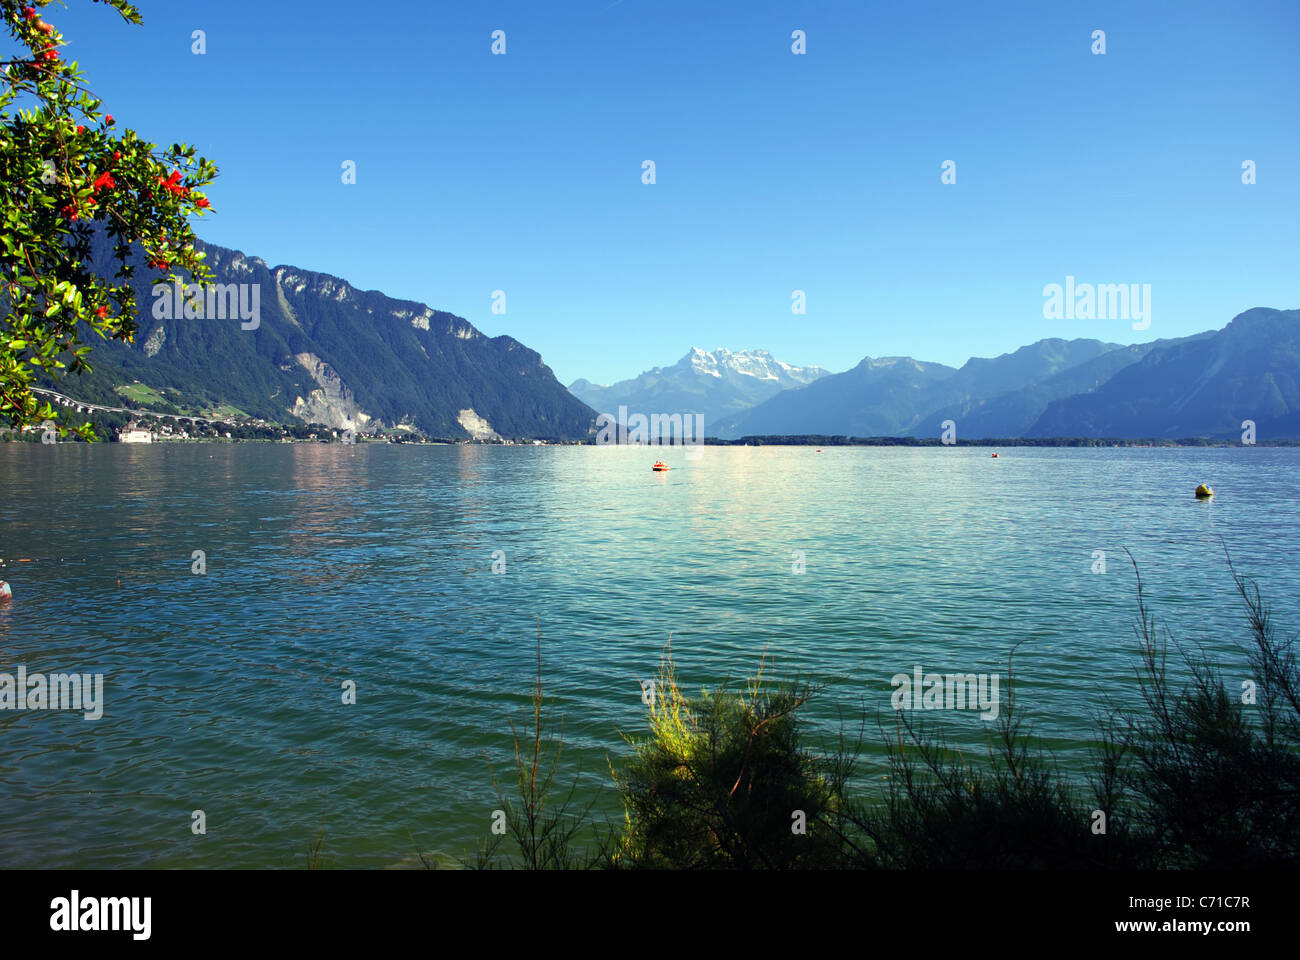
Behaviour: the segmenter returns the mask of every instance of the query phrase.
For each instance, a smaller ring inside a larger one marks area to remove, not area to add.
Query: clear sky
[[[842,370],[866,356],[908,355],[955,365],[1055,335],[1129,342],[1217,328],[1250,306],[1300,307],[1300,2],[1111,2],[937,3],[591,0],[488,2],[312,0],[137,0],[146,24],[131,27],[105,6],[71,0],[47,10],[116,120],[157,143],[190,142],[218,162],[222,175],[208,193],[217,212],[197,225],[201,238],[457,313],[490,335],[509,333],[540,352],[561,380],[613,381],[677,359],[691,346],[767,349],[785,361]],[[1151,328],[1139,334],[1127,320],[1044,320],[1044,285],[1083,282],[1151,284]],[[793,290],[806,291],[807,315],[791,314]],[[505,30],[506,55],[491,54],[492,31]],[[806,31],[806,55],[791,53],[793,30]],[[356,185],[341,183],[343,161],[356,161]],[[491,313],[493,290],[506,291],[506,314]],[[206,54],[191,53],[193,30],[205,30]],[[642,161],[656,162],[656,184],[642,184]],[[956,162],[956,184],[940,183],[945,160]],[[1255,162],[1257,184],[1242,184],[1244,160]],[[1097,29],[1105,30],[1106,54],[1091,53]]]

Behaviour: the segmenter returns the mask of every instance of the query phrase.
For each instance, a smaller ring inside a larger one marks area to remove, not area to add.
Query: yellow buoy
[[[1196,498],[1205,499],[1211,498],[1215,495],[1213,490],[1208,484],[1200,484],[1196,489],[1195,494]]]

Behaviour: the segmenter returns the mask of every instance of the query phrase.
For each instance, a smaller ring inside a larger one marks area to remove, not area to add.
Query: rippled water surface
[[[871,717],[865,779],[880,780],[876,711],[890,720],[890,677],[920,664],[928,670],[1003,674],[1014,643],[1018,701],[1066,765],[1082,763],[1104,697],[1132,702],[1134,577],[1123,548],[1135,555],[1157,614],[1178,639],[1201,644],[1238,677],[1242,617],[1224,561],[1222,537],[1240,570],[1259,578],[1287,637],[1300,625],[1296,449],[1004,449],[995,461],[981,448],[706,448],[698,461],[670,451],[671,473],[651,474],[645,449],[265,444],[134,445],[0,445],[0,552],[15,600],[0,611],[0,671],[104,673],[106,707],[99,721],[70,712],[0,710],[0,859],[9,866],[297,866],[323,826],[326,850],[338,866],[409,866],[416,851],[468,855],[497,806],[488,767],[508,776],[509,718],[522,719],[533,678],[539,621],[547,690],[564,716],[565,764],[609,812],[608,763],[627,753],[619,733],[643,729],[640,680],[654,676],[669,633],[680,680],[692,688],[747,677],[766,650],[779,670],[831,680],[810,714],[823,735],[866,710]],[[947,719],[957,739],[981,745],[987,726],[973,712]],[[207,814],[207,836],[191,834],[191,811]],[[1208,504],[1191,497],[1203,479],[1219,494]],[[191,573],[193,550],[206,551],[206,574]],[[344,681],[356,681],[357,704],[342,704]],[[1106,552],[1106,573],[1092,574],[1097,550]],[[505,574],[491,572],[496,550],[504,551]]]

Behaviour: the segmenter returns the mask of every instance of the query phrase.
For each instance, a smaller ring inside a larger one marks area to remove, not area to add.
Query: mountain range
[[[656,367],[633,378],[602,387],[580,378],[569,385],[570,392],[596,410],[616,416],[619,405],[627,405],[631,412],[686,412],[703,415],[707,435],[715,435],[719,421],[734,418],[756,405],[788,389],[808,385],[829,373],[820,367],[798,367],[776,360],[765,350],[733,351],[723,348],[707,352],[693,346],[676,364],[668,367]]]
[[[980,402],[1010,394],[1008,400],[1058,374],[1114,352],[1120,346],[1096,340],[1045,339],[995,358],[972,358],[959,368],[902,357],[866,358],[850,370],[825,378],[807,389],[775,397],[720,428],[720,436],[735,436],[765,434],[827,434],[857,436],[938,436],[941,422],[951,418],[958,423],[959,436],[974,438],[989,435],[988,428],[972,433],[964,420]],[[1009,433],[995,431],[998,436],[1020,435],[1020,429]]]
[[[1067,426],[1080,435],[1130,437],[1236,436],[1242,432],[1242,420],[1254,420],[1259,438],[1300,437],[1300,311],[1256,308],[1238,315],[1221,331],[1164,343],[1089,391],[1055,399],[1024,435],[1032,437],[1054,436]]]
[[[90,359],[94,372],[45,383],[79,400],[186,413],[221,411],[282,423],[299,421],[364,431],[396,430],[447,438],[506,438],[584,439],[594,433],[595,413],[567,391],[537,353],[509,336],[487,337],[465,319],[423,304],[360,290],[338,277],[289,266],[269,266],[264,260],[213,244],[201,243],[215,284],[235,285],[260,307],[255,326],[239,317],[191,316],[165,288],[155,297],[156,274],[137,257],[133,282],[138,304],[138,331],[133,345],[82,334],[94,346]],[[110,264],[111,248],[102,233],[94,238],[92,251],[96,265]]]
[[[672,368],[656,369],[608,388],[595,388],[586,381],[576,381],[570,389],[599,410],[618,402],[639,413],[707,412],[708,434],[724,438],[807,435],[939,437],[946,421],[954,421],[958,437],[967,439],[1073,437],[1150,438],[1239,438],[1244,420],[1254,421],[1258,438],[1300,437],[1300,311],[1254,308],[1237,316],[1221,330],[1125,346],[1092,339],[1045,339],[994,358],[972,358],[958,368],[907,357],[865,358],[848,370],[830,375],[814,367],[804,383],[769,383],[770,395],[741,409],[750,396],[724,392],[716,379],[709,399],[693,401],[686,387],[711,381],[695,367],[699,357],[762,356],[769,365],[796,370],[757,351],[744,355],[694,350]],[[728,396],[725,413],[713,398]]]
[[[189,414],[204,414],[465,439],[522,438],[582,440],[595,436],[597,413],[702,414],[707,435],[721,437],[808,435],[937,437],[949,420],[964,439],[1029,437],[1229,438],[1241,435],[1243,420],[1254,420],[1258,438],[1300,438],[1300,310],[1253,308],[1237,316],[1221,330],[1127,346],[1093,339],[1045,339],[993,358],[972,358],[958,368],[907,357],[866,358],[840,373],[782,362],[764,350],[690,349],[678,362],[605,387],[580,378],[565,389],[535,351],[509,336],[487,337],[462,317],[419,303],[358,289],[337,276],[267,262],[215,244],[200,243],[216,284],[256,295],[256,323],[208,309],[161,303],[154,273],[138,257],[133,265],[140,326],[134,344],[103,340],[85,330],[93,372],[42,384],[86,402]],[[95,263],[111,264],[108,240],[94,237]]]

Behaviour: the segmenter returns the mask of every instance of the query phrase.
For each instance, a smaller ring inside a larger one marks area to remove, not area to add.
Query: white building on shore
[[[153,442],[154,437],[152,432],[147,428],[138,426],[136,423],[132,422],[126,428],[119,432],[118,439],[120,443],[149,443]]]

